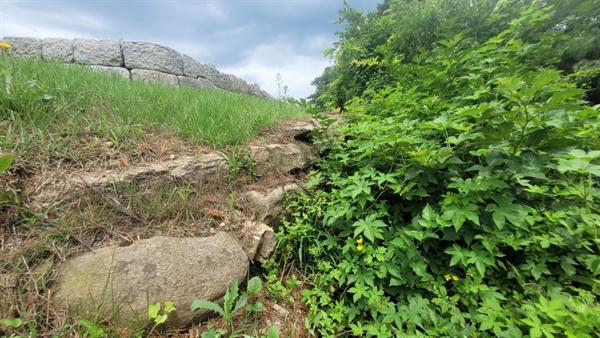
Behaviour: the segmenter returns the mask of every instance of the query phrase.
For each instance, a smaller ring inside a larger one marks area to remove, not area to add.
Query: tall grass
[[[174,131],[182,138],[193,143],[210,145],[216,147],[247,142],[263,128],[268,128],[281,119],[300,117],[303,113],[295,107],[276,101],[217,90],[203,90],[194,88],[174,87],[153,83],[125,80],[116,75],[110,76],[94,72],[83,66],[5,57],[0,57],[0,133],[0,147],[10,150],[27,151],[27,140],[47,138],[86,131],[109,137],[116,140],[126,138],[129,133],[140,133],[146,128],[168,129]]]

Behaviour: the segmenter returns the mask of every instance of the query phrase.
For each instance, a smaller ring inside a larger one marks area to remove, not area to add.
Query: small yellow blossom
[[[364,248],[362,244],[358,244],[357,247],[357,249],[358,251],[362,251]]]
[[[445,273],[444,278],[447,281],[457,281],[459,280],[458,276],[454,275],[446,274]]]
[[[0,47],[3,49],[9,49],[13,47],[9,44],[5,42],[0,42]]]
[[[356,240],[357,244],[360,245],[363,243],[363,240],[361,236],[360,238]]]

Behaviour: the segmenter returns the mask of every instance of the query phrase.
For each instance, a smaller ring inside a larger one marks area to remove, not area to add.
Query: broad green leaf
[[[78,324],[84,326],[85,329],[90,338],[99,338],[104,337],[104,332],[101,326],[95,323],[83,319],[78,321]]]
[[[174,305],[174,302],[170,301],[165,301],[164,304],[164,310],[167,314],[168,313],[175,311],[176,309]]]
[[[160,302],[155,303],[157,304],[153,304],[149,305],[148,310],[148,318],[151,319],[157,318],[160,307],[161,307]]]
[[[368,239],[372,242],[374,242],[375,238],[383,239],[382,230],[380,229],[387,226],[383,221],[374,219],[376,217],[373,215],[369,215],[366,219],[362,219],[355,222],[352,226],[356,228],[354,232],[354,237],[359,238],[357,237],[363,236]]]
[[[255,295],[260,291],[262,287],[262,283],[260,278],[258,276],[254,276],[256,277],[251,278],[248,282],[247,290],[250,294]]]
[[[0,324],[1,324],[7,327],[12,327],[17,328],[21,326],[23,322],[22,321],[20,318],[3,318],[5,319],[0,319]]]
[[[276,326],[272,326],[267,332],[267,337],[265,338],[279,338],[280,335],[279,332],[278,328]]]
[[[0,156],[0,174],[1,174],[8,169],[8,168],[12,163],[13,157],[9,155],[2,155],[4,156]]]
[[[226,315],[225,314],[224,310],[217,304],[206,300],[196,300],[192,303],[191,307],[191,311],[194,311],[201,308],[210,310],[215,312],[222,316]]]

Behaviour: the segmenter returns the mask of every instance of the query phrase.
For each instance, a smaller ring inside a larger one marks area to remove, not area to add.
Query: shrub
[[[338,129],[340,137],[331,137],[324,145],[326,156],[318,173],[314,173],[310,193],[298,196],[289,206],[295,217],[279,234],[282,249],[293,252],[316,287],[302,293],[320,333],[328,337],[350,329],[355,336],[393,337],[400,333],[417,336],[462,336],[537,337],[558,334],[569,337],[599,337],[600,328],[599,294],[600,254],[599,240],[600,208],[600,106],[590,107],[581,99],[584,91],[576,88],[556,70],[539,67],[535,61],[548,50],[548,45],[523,43],[507,30],[481,44],[461,34],[440,42],[435,50],[422,53],[412,64],[392,63],[384,65],[398,81],[389,87],[371,89],[368,99],[355,98],[347,106],[347,122]],[[528,12],[522,19],[534,21],[539,12]]]

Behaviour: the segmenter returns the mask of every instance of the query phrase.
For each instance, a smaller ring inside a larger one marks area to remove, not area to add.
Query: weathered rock
[[[126,79],[130,79],[131,76],[129,71],[125,68],[121,67],[113,67],[94,65],[90,65],[89,68],[95,71],[103,73],[112,74],[116,74],[121,76]]]
[[[172,86],[176,86],[179,84],[177,76],[172,74],[157,71],[153,70],[141,69],[133,69],[130,71],[132,80],[140,80],[147,81],[156,82]]]
[[[255,219],[260,222],[264,222],[271,226],[277,226],[282,218],[286,216],[282,204],[286,194],[296,191],[301,187],[293,183],[276,188],[266,195],[256,191],[248,191],[245,195],[246,199],[256,211]]]
[[[256,170],[261,175],[265,175],[272,172],[276,172],[287,173],[293,170],[302,170],[317,160],[317,154],[313,147],[303,144],[293,144],[274,144],[263,146],[254,146],[248,147],[251,153],[251,157],[256,163]]]
[[[78,38],[73,40],[73,47],[74,61],[81,64],[115,67],[123,67],[124,63],[120,45],[118,41],[105,39],[107,40],[83,39]]]
[[[57,308],[84,311],[96,311],[107,315],[118,309],[121,317],[134,319],[136,314],[142,319],[146,318],[148,305],[158,302],[172,301],[177,309],[169,315],[165,326],[170,327],[184,327],[205,319],[209,314],[207,310],[190,311],[191,303],[198,298],[217,302],[225,293],[227,286],[234,281],[241,283],[248,274],[248,257],[235,238],[223,231],[211,237],[186,238],[157,237],[139,241],[127,247],[101,248],[67,261],[61,266],[53,290],[52,302]]]
[[[146,69],[159,71],[176,75],[183,75],[183,61],[180,53],[168,47],[163,46],[147,42],[133,41],[122,41],[121,45],[124,57],[125,67],[129,69]]]
[[[68,39],[56,38],[47,38],[43,40],[42,51],[42,58],[45,60],[55,60],[64,62],[69,63],[73,62],[73,40]]]
[[[21,57],[34,58],[42,58],[42,50],[43,40],[37,38],[15,37],[4,37],[3,41],[8,43],[12,46],[11,51],[13,55]]]
[[[274,251],[277,243],[273,229],[261,222],[253,222],[247,221],[244,225],[241,232],[242,234],[242,245],[248,256],[253,260],[265,264]]]
[[[206,154],[206,155],[195,157],[188,157],[167,162],[155,163],[149,165],[111,173],[105,173],[101,176],[91,174],[66,177],[58,184],[48,184],[40,194],[32,196],[33,200],[28,206],[34,209],[44,208],[57,201],[62,197],[68,194],[74,194],[86,188],[87,185],[99,188],[107,185],[118,184],[123,182],[142,181],[148,177],[154,177],[162,175],[168,175],[175,178],[182,178],[189,182],[199,181],[220,170],[229,171],[227,162],[223,157],[217,154]]]
[[[188,55],[182,54],[184,76],[196,79],[201,78],[208,80],[214,84],[214,80],[222,73],[215,68],[209,65],[203,64],[195,60]]]
[[[213,83],[203,78],[198,78],[198,79],[182,76],[178,77],[179,81],[179,85],[183,86],[206,89],[218,89]]]

